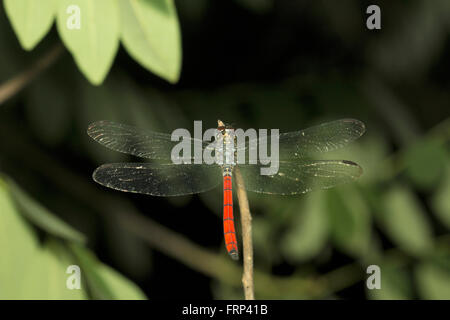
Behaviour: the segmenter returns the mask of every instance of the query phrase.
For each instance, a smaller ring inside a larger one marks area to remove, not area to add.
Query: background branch
[[[0,105],[1,105],[20,91],[26,86],[40,73],[46,69],[54,63],[63,51],[63,46],[60,44],[58,44],[53,47],[45,54],[39,59],[28,69],[8,80],[0,85]]]
[[[243,245],[243,273],[242,280],[245,298],[247,300],[254,300],[254,288],[253,265],[254,267],[253,258],[252,227],[252,220],[246,191],[243,178],[238,167],[235,167],[234,171],[236,176],[237,194],[239,203],[241,222]]]

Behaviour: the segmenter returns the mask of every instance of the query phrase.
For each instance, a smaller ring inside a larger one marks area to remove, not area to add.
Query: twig
[[[244,264],[242,280],[245,298],[247,300],[254,300],[254,291],[253,262],[252,226],[252,219],[249,207],[248,199],[243,179],[238,167],[235,167],[234,171],[236,176],[237,194],[239,203],[241,222],[243,245],[243,264]]]
[[[27,70],[26,70],[0,85],[0,105],[1,105],[10,98],[14,96],[34,79],[34,77],[50,66],[60,55],[63,51],[63,46],[59,44],[53,47],[42,57],[38,60]]]

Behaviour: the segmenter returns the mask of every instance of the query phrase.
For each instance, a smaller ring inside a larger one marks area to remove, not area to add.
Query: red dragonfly
[[[94,171],[93,178],[97,183],[116,190],[159,196],[176,196],[200,193],[214,188],[223,182],[223,220],[225,244],[228,252],[233,259],[238,260],[238,249],[233,214],[232,179],[234,167],[238,166],[243,178],[246,190],[254,192],[269,194],[291,195],[304,193],[314,190],[331,188],[337,185],[355,180],[362,174],[362,168],[354,162],[346,160],[313,160],[322,153],[341,148],[362,135],[366,129],[363,122],[352,119],[341,119],[294,132],[283,133],[278,135],[279,154],[278,171],[270,175],[262,175],[260,169],[268,166],[260,164],[241,164],[234,161],[221,164],[192,163],[188,164],[174,164],[170,154],[179,141],[172,141],[170,134],[154,132],[127,125],[106,121],[93,122],[87,129],[88,135],[101,144],[113,150],[142,158],[151,159],[153,162],[104,164]],[[224,136],[223,144],[235,143],[234,131],[219,120],[218,132]],[[189,144],[201,144],[203,150],[211,147],[211,142],[188,137]],[[255,144],[248,140],[245,145],[245,150],[250,150]]]

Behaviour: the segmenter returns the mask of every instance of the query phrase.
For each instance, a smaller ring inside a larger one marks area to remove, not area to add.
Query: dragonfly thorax
[[[221,127],[219,126],[217,135],[216,136],[216,144],[215,155],[216,163],[220,165],[235,166],[236,162],[235,134],[233,129]]]

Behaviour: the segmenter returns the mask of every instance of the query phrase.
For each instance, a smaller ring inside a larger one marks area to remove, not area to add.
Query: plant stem
[[[0,105],[1,105],[20,91],[26,86],[40,73],[49,67],[60,55],[63,51],[63,46],[59,44],[53,47],[43,56],[39,59],[28,69],[24,71],[10,79],[0,85]]]
[[[242,280],[245,298],[247,300],[255,300],[254,295],[253,256],[252,231],[252,219],[249,207],[248,199],[243,179],[238,167],[235,167],[234,171],[235,173],[237,185],[237,193],[240,210],[241,222],[243,245],[243,264],[244,264]]]

